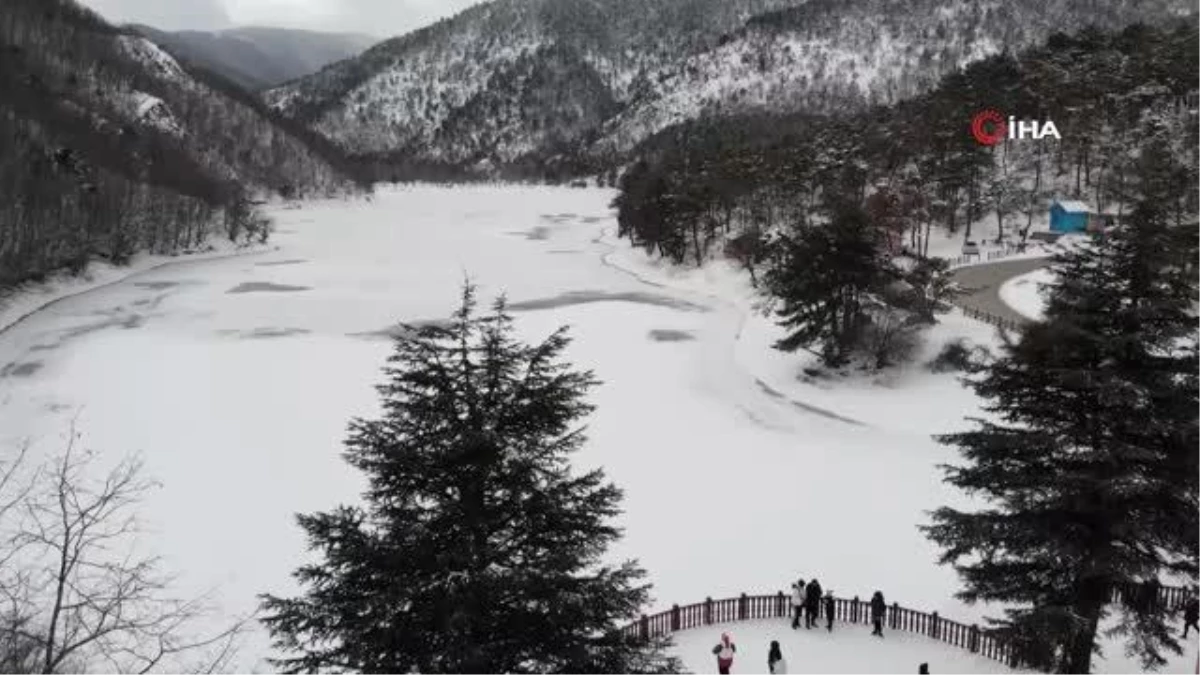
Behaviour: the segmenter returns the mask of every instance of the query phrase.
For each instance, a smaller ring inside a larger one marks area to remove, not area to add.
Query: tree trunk
[[[1105,580],[1093,578],[1083,581],[1076,597],[1076,611],[1080,616],[1083,623],[1080,630],[1065,647],[1059,673],[1090,673],[1091,661],[1096,639],[1101,614],[1107,601],[1110,586]]]
[[[1035,170],[1035,180],[1028,206],[1027,219],[1027,223],[1021,234],[1021,242],[1025,243],[1032,226],[1032,222],[1034,211],[1037,206],[1037,197],[1039,193],[1040,187],[1042,168],[1042,158],[1041,145],[1039,144],[1036,157]]]

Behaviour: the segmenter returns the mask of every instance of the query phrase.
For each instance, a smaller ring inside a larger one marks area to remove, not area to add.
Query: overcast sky
[[[400,34],[455,13],[480,0],[81,0],[113,23],[139,22],[167,30],[193,29],[210,30],[239,25],[261,25],[331,31],[361,32],[383,38]]]

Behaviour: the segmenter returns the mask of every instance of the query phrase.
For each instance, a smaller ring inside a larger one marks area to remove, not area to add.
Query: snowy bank
[[[1043,268],[1011,279],[1002,285],[998,292],[1002,301],[1015,311],[1032,320],[1039,321],[1044,318],[1044,310],[1046,302],[1045,291],[1045,286],[1054,283],[1056,277],[1049,269]]]
[[[136,254],[127,265],[115,265],[105,260],[93,260],[81,274],[60,271],[44,281],[23,283],[13,287],[0,289],[0,334],[54,303],[131,279],[136,276],[175,264],[211,260],[234,256],[260,254],[270,251],[273,247],[254,245],[249,246],[233,245],[226,238],[212,241],[206,250],[169,255]]]

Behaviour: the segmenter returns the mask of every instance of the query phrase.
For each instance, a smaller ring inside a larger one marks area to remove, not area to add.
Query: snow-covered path
[[[937,553],[916,528],[929,509],[961,499],[945,490],[935,466],[955,456],[928,436],[955,426],[976,407],[951,374],[887,382],[815,383],[795,380],[798,357],[770,352],[774,328],[719,277],[710,285],[673,280],[609,237],[615,226],[608,191],[501,186],[464,188],[419,187],[382,191],[373,202],[325,202],[277,212],[276,252],[169,267],[59,302],[0,335],[0,453],[29,439],[40,452],[54,452],[73,417],[89,446],[109,458],[141,452],[149,473],[164,485],[142,511],[155,533],[151,543],[189,591],[215,589],[229,614],[252,610],[259,592],[289,593],[289,573],[304,557],[304,544],[292,515],[356,500],[363,484],[339,457],[348,419],[377,412],[375,389],[395,323],[441,319],[455,307],[464,276],[477,281],[485,298],[505,291],[523,335],[535,340],[568,323],[576,340],[567,355],[601,379],[580,467],[602,466],[625,493],[624,538],[613,556],[639,558],[650,574],[658,609],[711,597],[778,590],[797,577],[815,576],[845,597],[883,588],[890,601],[970,622],[984,613],[953,600],[954,573],[933,564]],[[268,651],[260,633],[243,648],[244,668],[254,668]]]
[[[1030,321],[1030,317],[1006,301],[1001,290],[1007,282],[1045,267],[1050,263],[1049,258],[1021,258],[967,266],[952,271],[952,278],[965,289],[966,294],[957,300],[958,304],[999,318],[1019,325]]]

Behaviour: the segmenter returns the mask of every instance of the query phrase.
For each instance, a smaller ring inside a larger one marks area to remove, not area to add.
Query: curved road
[[[1018,325],[1030,322],[1028,318],[1012,309],[1000,298],[999,289],[1008,280],[1047,266],[1051,260],[1048,256],[1038,258],[1026,258],[973,265],[958,268],[951,271],[951,277],[963,289],[964,294],[957,297],[953,303],[959,306],[992,315]]]

